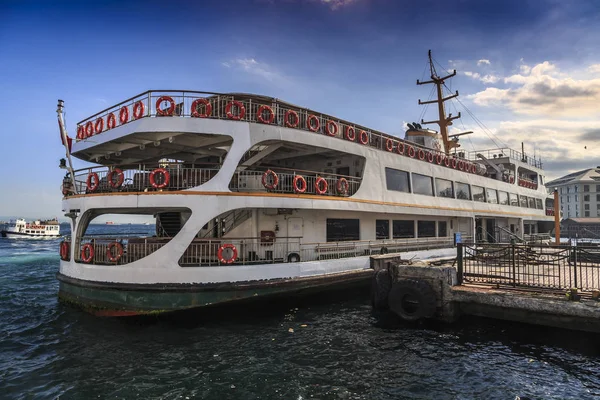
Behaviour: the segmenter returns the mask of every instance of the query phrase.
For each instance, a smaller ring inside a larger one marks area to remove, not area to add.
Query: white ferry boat
[[[38,220],[28,223],[25,219],[19,218],[21,219],[12,220],[7,223],[2,231],[0,231],[0,236],[8,238],[55,238],[60,236],[60,225],[57,219],[45,220]]]
[[[432,65],[430,82],[437,87],[438,98],[421,104],[437,103],[439,132],[411,123],[404,139],[271,97],[240,93],[212,93],[192,91],[146,91],[77,123],[77,135],[71,150],[62,115],[63,102],[59,100],[58,119],[70,164],[70,155],[99,166],[75,171],[71,167],[63,181],[63,210],[70,219],[72,236],[61,244],[60,282],[59,297],[100,316],[123,316],[173,311],[276,294],[325,289],[331,285],[363,284],[371,275],[370,256],[384,253],[452,247],[457,233],[465,240],[501,241],[552,230],[554,210],[544,186],[544,174],[540,160],[507,148],[473,152],[460,151],[457,136],[448,135],[447,128],[456,117],[446,117],[443,103],[459,94],[443,97],[443,81],[454,75],[439,77]],[[155,216],[156,232],[152,237],[96,237],[87,234],[90,221],[107,214]]]

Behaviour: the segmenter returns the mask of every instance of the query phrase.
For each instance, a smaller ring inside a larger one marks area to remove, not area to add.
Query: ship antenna
[[[444,98],[442,88],[446,79],[448,79],[456,75],[456,70],[451,74],[444,77],[439,77],[436,70],[432,59],[431,50],[428,53],[430,69],[430,76],[431,80],[423,82],[417,81],[417,85],[433,83],[436,85],[437,93],[437,99],[423,102],[419,99],[418,103],[421,105],[436,103],[438,104],[438,120],[432,121],[427,121],[421,120],[421,124],[431,124],[435,123],[439,125],[440,131],[444,146],[444,150],[447,155],[451,149],[460,146],[454,141],[450,141],[448,135],[448,126],[452,126],[452,121],[461,117],[460,111],[457,116],[452,117],[451,113],[447,118],[445,112],[444,102],[458,96],[458,91],[453,95]]]

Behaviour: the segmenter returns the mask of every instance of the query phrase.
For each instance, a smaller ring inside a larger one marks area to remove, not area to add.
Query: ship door
[[[476,217],[475,222],[476,242],[481,242],[483,239],[483,231],[482,220],[481,218],[477,218]]]
[[[486,241],[491,242],[489,243],[494,243],[496,242],[495,233],[495,219],[486,219]]]

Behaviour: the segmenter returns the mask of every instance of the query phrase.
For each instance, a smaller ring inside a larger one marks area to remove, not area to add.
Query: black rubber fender
[[[382,269],[375,273],[372,279],[371,296],[371,300],[373,308],[378,311],[388,310],[388,296],[390,291],[392,287],[392,278],[387,269]]]
[[[289,263],[300,262],[300,256],[299,254],[294,252],[295,253],[290,253],[287,258],[287,260]]]
[[[408,321],[416,321],[425,318],[431,317],[435,314],[436,308],[436,295],[434,291],[428,283],[422,280],[414,279],[402,279],[392,285],[391,289],[388,296],[388,301],[389,309],[402,319]]]

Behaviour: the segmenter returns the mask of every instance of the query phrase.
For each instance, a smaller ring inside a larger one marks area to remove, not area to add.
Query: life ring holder
[[[315,182],[314,187],[315,185],[315,190],[317,194],[322,195],[326,193],[328,189],[328,184],[326,180],[322,177],[318,177]]]
[[[91,243],[87,243],[82,246],[81,253],[81,260],[86,263],[89,263],[93,260],[94,256],[94,248]]]
[[[307,189],[307,183],[305,178],[301,175],[296,175],[293,180],[293,188],[295,193],[305,193]],[[297,182],[301,182],[301,186],[299,187]]]
[[[390,152],[393,152],[394,148],[393,140],[389,138],[387,139],[386,140],[386,150]]]
[[[118,262],[121,258],[123,255],[123,246],[118,242],[112,242],[107,246],[107,250],[106,254],[109,261],[114,262]],[[116,246],[117,251],[114,255],[112,249],[115,248]]]
[[[155,106],[156,110],[156,114],[159,116],[172,116],[174,112],[175,108],[175,103],[172,97],[168,96],[162,96],[157,99]],[[169,104],[168,108],[164,109],[164,110],[160,108],[160,105],[165,101],[169,103]]]
[[[236,247],[232,244],[227,243],[220,246],[217,253],[217,256],[221,264],[232,264],[237,259],[238,253]],[[225,259],[223,256],[223,252],[227,249],[231,249],[232,253],[232,254],[231,258]]]
[[[108,173],[107,178],[109,184],[112,188],[117,189],[121,187],[124,181],[124,175],[123,171],[119,168],[114,169]],[[116,182],[115,183],[113,179],[115,174],[117,174],[118,178]]]
[[[346,126],[344,134],[345,138],[350,141],[354,142],[356,139],[356,135],[354,127],[348,126]]]
[[[203,98],[200,98],[193,101],[191,107],[191,116],[197,118],[206,118],[211,116],[212,112],[212,104],[207,99]],[[205,109],[204,113],[200,113],[198,110],[198,105],[204,105]]]
[[[99,186],[100,182],[100,180],[97,173],[95,172],[90,172],[88,175],[86,182],[87,189],[91,192],[92,192],[96,191]]]
[[[264,124],[272,124],[274,120],[275,115],[272,108],[270,106],[266,105],[261,105],[258,109],[257,114],[256,116],[258,121]],[[263,116],[264,111],[267,111],[269,115],[268,118],[265,119]]]
[[[366,145],[369,143],[369,136],[367,132],[363,130],[361,130],[359,134],[359,140],[361,144]]]
[[[139,119],[143,117],[145,112],[145,107],[143,102],[142,101],[138,101],[134,104],[133,109],[133,117],[135,120]]]
[[[333,137],[334,136],[336,136],[338,132],[338,126],[334,121],[330,120],[329,119],[326,123],[325,128],[326,134]]]
[[[153,188],[157,189],[161,189],[166,187],[169,184],[170,176],[169,172],[164,168],[160,167],[162,168],[157,168],[152,171],[149,176],[149,181]],[[157,183],[156,180],[156,174],[160,174],[159,173],[163,175],[164,179],[162,183]]]
[[[336,187],[338,194],[345,195],[348,193],[349,189],[349,183],[347,179],[343,177],[340,177],[337,182]]]
[[[293,128],[297,128],[299,124],[300,119],[298,114],[296,111],[289,109],[291,110],[287,110],[284,116],[285,122],[286,127]],[[290,122],[289,117],[291,115],[295,118],[295,122],[293,123]]]
[[[226,112],[227,117],[230,119],[236,120],[240,120],[244,118],[245,114],[245,108],[242,102],[235,100],[234,101],[230,101],[227,105],[225,110]],[[233,114],[232,109],[234,105],[238,107],[239,111],[238,115]]]
[[[307,118],[306,123],[309,130],[313,132],[317,132],[320,128],[320,124],[319,120],[317,116],[313,114],[310,114]],[[316,123],[317,124],[313,126],[312,121],[315,121]]]
[[[276,188],[278,184],[279,180],[278,176],[273,170],[269,169],[263,173],[262,178],[262,183],[264,187],[270,190],[272,190]],[[269,176],[272,176],[272,182],[268,184],[267,180]]]

